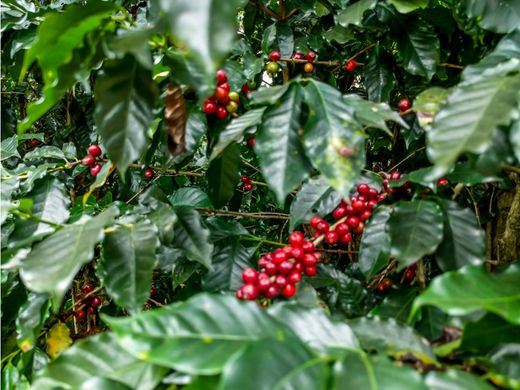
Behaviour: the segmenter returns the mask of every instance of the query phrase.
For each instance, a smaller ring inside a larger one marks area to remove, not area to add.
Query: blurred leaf
[[[175,212],[178,218],[177,222],[174,227],[174,239],[173,243],[175,247],[182,249],[185,255],[189,260],[199,262],[207,268],[211,269],[211,258],[213,250],[213,245],[209,240],[210,231],[202,225],[201,217],[198,212],[188,207],[183,206],[181,207],[175,207]]]
[[[518,20],[520,20],[520,4],[515,0],[467,0],[464,4],[468,16],[476,18],[479,24],[485,29],[498,33],[505,33],[513,31],[518,28]]]
[[[392,318],[403,323],[407,321],[414,299],[419,293],[417,288],[413,287],[405,287],[403,286],[398,289],[394,289],[388,292],[383,300],[376,308],[371,311],[371,315],[378,316],[384,318]]]
[[[205,221],[211,232],[211,240],[217,241],[237,236],[249,236],[250,234],[246,228],[239,222],[235,220],[228,220],[218,217],[211,217]]]
[[[173,206],[179,206],[202,207],[210,207],[211,205],[207,193],[203,192],[200,188],[194,187],[184,187],[178,189],[168,196],[168,199]]]
[[[345,198],[349,196],[349,192],[356,182],[365,163],[364,142],[364,135],[361,131],[360,126],[348,112],[348,108],[341,98],[341,93],[336,89],[319,81],[310,81],[305,87],[306,102],[310,108],[309,117],[304,129],[303,143],[307,155],[312,162],[321,172],[331,185]],[[345,147],[354,155],[344,157],[340,154]]]
[[[65,350],[71,346],[73,341],[70,336],[70,330],[66,324],[59,321],[48,330],[46,337],[46,341],[45,345],[47,354],[53,359],[54,359]]]
[[[429,389],[436,390],[466,390],[470,389],[475,390],[492,390],[494,387],[482,380],[477,376],[458,370],[450,369],[444,372],[432,371],[427,374],[425,378],[425,383]]]
[[[431,87],[418,94],[413,103],[413,109],[415,112],[420,126],[427,129],[431,128],[431,126],[434,117],[441,108],[441,107],[447,100],[450,90],[439,87]]]
[[[298,192],[294,200],[291,204],[289,230],[293,231],[295,227],[303,223],[307,223],[313,215],[328,215],[340,202],[342,197],[331,187],[323,176],[309,179],[301,188]]]
[[[288,88],[292,86],[292,82],[290,82],[285,84],[277,86],[259,88],[258,90],[252,91],[249,97],[251,104],[266,105],[272,105],[279,101],[283,95],[287,92]]]
[[[440,205],[444,216],[444,228],[443,239],[434,255],[439,266],[443,271],[454,270],[462,267],[468,264],[478,265],[483,263],[485,259],[485,241],[484,232],[478,225],[475,215],[470,209],[460,207],[456,202],[443,199]]]
[[[108,156],[124,177],[128,164],[138,158],[146,149],[147,143],[146,132],[151,125],[157,92],[157,87],[152,78],[150,70],[143,68],[131,55],[119,60],[106,61],[96,80],[95,88],[96,106],[94,117],[100,135],[106,148]]]
[[[97,273],[105,286],[108,293],[118,305],[126,309],[132,314],[139,312],[149,297],[153,270],[157,261],[155,253],[158,242],[157,237],[157,227],[146,220],[136,222],[132,221],[116,227],[114,231],[107,234],[103,242],[101,261],[98,266]]]
[[[289,329],[269,316],[253,302],[244,303],[231,296],[199,294],[185,302],[136,315],[129,318],[105,318],[123,347],[133,355],[152,363],[170,367],[182,372],[193,374],[210,375],[220,373],[230,358],[251,342],[263,340],[270,346],[278,339],[290,339],[294,337]]]
[[[456,164],[452,172],[446,175],[446,178],[452,183],[461,183],[467,186],[472,186],[476,184],[483,183],[498,182],[502,180],[500,177],[488,175],[485,175],[477,171],[474,163],[470,161],[466,161],[464,162]]]
[[[422,308],[421,313],[421,318],[415,325],[416,330],[423,336],[430,340],[434,340],[438,339],[442,336],[444,328],[447,324],[448,320],[448,316],[436,307],[431,306],[427,306]]]
[[[488,355],[489,360],[493,363],[495,372],[513,379],[518,383],[520,380],[520,366],[518,363],[520,359],[520,343],[509,343],[498,346],[493,352]]]
[[[108,162],[103,165],[101,170],[95,178],[94,182],[90,185],[88,191],[84,194],[82,199],[83,203],[84,207],[88,201],[88,200],[91,195],[95,190],[104,186],[108,178],[114,170],[115,168],[112,163]]]
[[[1,145],[0,147],[1,151],[0,161],[3,161],[12,157],[16,157],[21,158],[21,157],[17,149],[18,147],[18,143],[17,136],[15,135],[13,136],[2,140]]]
[[[44,390],[74,388],[90,388],[82,386],[87,382],[94,379],[110,379],[118,383],[125,384],[131,388],[147,389],[152,390],[158,385],[166,370],[134,358],[118,345],[114,336],[108,332],[103,333],[86,338],[77,342],[39,372],[33,384],[33,388]],[[100,388],[96,386],[91,388]]]
[[[57,310],[65,293],[69,288],[76,274],[83,265],[92,260],[94,253],[94,245],[104,238],[104,227],[113,223],[115,218],[118,214],[118,208],[112,207],[95,217],[87,220],[82,220],[75,224],[67,225],[36,245],[22,263],[20,275],[26,286],[33,291],[42,293],[46,292],[50,294],[53,300],[53,307]]]
[[[226,147],[219,156],[213,159],[210,163],[206,173],[206,177],[208,181],[208,195],[213,205],[218,208],[225,206],[232,197],[236,189],[239,177],[238,173],[241,160],[240,146],[237,144],[231,144]]]
[[[9,362],[2,368],[1,388],[4,389],[28,390],[30,388],[30,384],[26,377],[10,362]]]
[[[410,202],[400,201],[393,210],[387,224],[387,231],[390,237],[391,243],[390,255],[400,261],[399,270],[414,263],[425,255],[434,253],[443,237],[443,217],[440,207],[434,202],[423,200],[419,200]]]
[[[263,117],[263,121],[259,127],[255,140],[254,150],[259,157],[262,173],[270,187],[276,195],[279,204],[283,204],[286,196],[297,185],[307,178],[311,167],[308,160],[305,156],[298,131],[301,125],[300,121],[302,96],[302,90],[298,84],[294,84],[281,98],[278,104],[267,109]]]
[[[229,237],[227,240],[218,242],[215,247],[212,259],[212,263],[213,269],[207,272],[203,279],[203,288],[208,291],[212,291],[216,292],[223,291],[235,291],[243,285],[242,272],[244,269],[252,267],[252,257],[256,251],[256,247],[245,247],[236,239]]]
[[[447,272],[434,278],[428,287],[414,302],[411,317],[421,307],[425,305],[433,305],[453,316],[460,316],[480,310],[486,310],[494,313],[515,324],[520,324],[520,285],[518,281],[520,277],[520,267],[513,265],[501,273],[495,275],[487,273],[481,266],[468,265],[456,271]]]
[[[429,0],[387,0],[387,3],[394,5],[398,12],[405,14],[413,11],[419,8],[424,8],[428,6]]]
[[[43,326],[49,315],[50,303],[48,294],[28,293],[27,301],[20,309],[16,322],[18,346],[25,352],[33,348]]]
[[[349,24],[360,26],[365,12],[374,8],[377,3],[377,0],[362,0],[358,2],[348,6],[344,9],[339,12],[336,18],[337,23],[344,27],[348,27]]]
[[[390,237],[387,231],[387,225],[392,211],[390,208],[381,206],[375,209],[374,215],[369,220],[365,227],[361,240],[359,252],[358,263],[361,271],[366,279],[370,279],[378,272],[388,264],[390,259],[390,252],[391,244]]]

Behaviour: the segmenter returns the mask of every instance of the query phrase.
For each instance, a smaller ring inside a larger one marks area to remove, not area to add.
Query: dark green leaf
[[[289,339],[294,337],[290,330],[269,316],[253,302],[244,303],[231,296],[200,294],[183,303],[139,314],[130,318],[104,318],[120,340],[122,346],[132,354],[146,361],[173,368],[179,371],[194,374],[210,375],[220,373],[229,359],[251,342],[263,340],[270,346],[277,339]]]
[[[213,270],[209,271],[203,278],[203,286],[205,290],[218,292],[219,291],[235,291],[243,285],[242,276],[242,270],[252,267],[252,258],[256,250],[256,247],[244,247],[237,239],[229,239],[224,241],[220,241],[215,248],[212,259]]]
[[[246,228],[239,222],[235,220],[227,220],[222,218],[216,217],[206,219],[205,221],[211,232],[211,240],[217,241],[236,236],[249,236],[250,234]]]
[[[102,280],[109,294],[117,304],[132,313],[139,312],[148,299],[154,267],[157,261],[155,253],[158,242],[157,237],[157,228],[147,220],[137,221],[120,221],[125,224],[119,226],[112,232],[106,235],[103,244],[102,256],[98,268],[98,274]]]
[[[24,155],[24,160],[27,161],[38,159],[58,159],[62,160],[67,161],[66,157],[62,150],[55,146],[41,146],[29,152]]]
[[[366,11],[374,8],[378,0],[362,0],[358,2],[350,5],[338,13],[336,20],[341,26],[346,27],[351,24],[353,25],[360,26],[363,19],[363,16]]]
[[[391,93],[395,86],[395,79],[389,64],[388,55],[385,51],[376,46],[369,55],[367,63],[364,72],[364,83],[369,99],[376,102],[380,102],[389,101]]]
[[[208,268],[211,268],[211,258],[213,250],[213,245],[209,240],[210,231],[202,225],[201,217],[197,211],[187,207],[175,207],[175,212],[178,218],[174,228],[174,239],[173,243],[175,247],[182,249],[185,255],[189,260],[198,262]]]
[[[113,207],[93,218],[79,221],[78,223],[66,226],[36,245],[22,263],[20,275],[26,286],[33,291],[43,293],[49,293],[53,300],[53,307],[57,309],[63,296],[70,287],[73,279],[81,267],[94,257],[94,245],[104,238],[104,227],[113,223],[115,218],[118,214],[118,209]]]
[[[313,215],[328,215],[340,202],[342,197],[334,190],[321,175],[317,178],[309,179],[302,187],[297,194],[295,199],[291,204],[289,230],[293,230],[297,226],[303,223],[307,223]]]
[[[173,206],[179,206],[202,207],[210,207],[211,205],[209,200],[208,195],[199,188],[195,187],[185,187],[177,190],[167,197]]]
[[[20,309],[16,322],[18,335],[17,337],[20,348],[25,352],[33,348],[46,319],[48,318],[50,306],[49,296],[46,294],[42,294],[31,292],[28,296],[27,301]]]
[[[252,104],[265,105],[272,105],[279,101],[283,95],[287,92],[288,88],[293,84],[290,82],[280,86],[268,87],[261,88],[252,92],[249,97]]]
[[[189,152],[195,152],[198,146],[201,137],[206,133],[207,129],[207,124],[206,115],[200,111],[199,107],[193,105],[189,110],[188,115],[188,119],[186,125],[185,135],[186,149]]]
[[[474,163],[470,161],[460,163],[456,164],[452,172],[445,176],[452,183],[461,183],[467,186],[472,186],[476,184],[494,182],[501,181],[501,178],[497,177],[498,176],[485,175],[477,171]]]
[[[409,288],[400,287],[402,288],[392,290],[387,293],[383,301],[375,309],[371,311],[371,314],[377,316],[384,318],[392,318],[403,323],[407,321],[413,301],[418,294],[418,289],[413,287]]]
[[[443,239],[437,249],[435,256],[437,263],[443,271],[454,270],[468,264],[478,265],[483,263],[485,259],[485,239],[483,230],[479,227],[474,213],[469,209],[465,209],[461,207],[454,201],[442,200],[441,206],[444,216],[444,230]]]
[[[419,8],[424,8],[428,6],[429,0],[387,0],[387,3],[394,5],[397,10],[401,13],[405,14],[413,11]]]
[[[421,311],[421,319],[417,322],[415,327],[418,332],[429,340],[436,340],[442,336],[444,327],[447,325],[448,320],[448,316],[436,307],[429,306],[427,307],[423,307]]]
[[[356,182],[365,163],[364,136],[361,132],[360,126],[348,112],[348,106],[344,103],[338,90],[326,84],[316,81],[311,81],[305,86],[306,102],[310,109],[309,117],[304,129],[304,146],[308,157],[335,189],[345,198],[349,196],[349,192]],[[351,157],[345,156],[344,148],[350,149],[347,154],[353,153]]]
[[[33,384],[33,388],[44,390],[50,389],[93,388],[97,389],[100,387],[83,387],[87,381],[108,379],[135,389],[155,389],[166,372],[164,368],[154,366],[149,363],[137,360],[119,346],[114,336],[110,333],[104,332],[81,340],[65,351],[55,360],[49,363],[43,370],[39,372]]]
[[[387,231],[386,226],[390,218],[392,210],[387,207],[378,207],[375,212],[366,225],[361,239],[358,263],[361,271],[367,279],[371,278],[378,272],[387,265],[390,259],[390,246],[391,244],[390,237]]]
[[[280,52],[282,57],[286,58],[290,58],[292,56],[294,49],[294,38],[292,29],[288,24],[278,22],[276,29],[276,38],[278,46]]]
[[[294,187],[302,182],[308,175],[311,167],[304,153],[299,134],[302,96],[302,92],[299,84],[294,84],[275,106],[268,108],[265,113],[255,139],[255,152],[259,157],[263,175],[270,187],[276,195],[279,204],[283,204],[286,196]]]
[[[423,200],[419,200],[411,202],[398,202],[387,223],[387,231],[391,240],[391,256],[397,258],[400,262],[400,269],[414,263],[425,255],[433,253],[441,241],[443,236],[443,217],[440,207],[434,202]]]
[[[450,369],[450,370],[444,372],[432,371],[427,374],[425,378],[425,384],[432,390],[466,390],[470,389],[475,390],[491,390],[495,388],[478,377],[462,371]]]
[[[468,314],[478,310],[486,310],[496,314],[515,324],[520,324],[520,285],[518,281],[520,277],[520,266],[511,266],[502,273],[495,275],[487,273],[482,266],[468,265],[458,270],[445,273],[434,278],[428,287],[414,302],[411,317],[421,306],[430,305],[436,306],[451,315],[458,316]]]
[[[238,180],[238,172],[241,161],[240,145],[236,144],[229,144],[220,155],[212,160],[207,170],[206,175],[208,182],[208,195],[213,205],[218,208],[226,205],[232,197],[237,186]]]
[[[518,363],[520,359],[520,343],[509,343],[497,347],[493,352],[488,355],[489,360],[494,364],[494,371],[515,380],[516,382],[520,381],[520,366]]]
[[[25,376],[9,361],[2,369],[1,388],[6,390],[9,389],[24,390],[30,388],[30,384]]]
[[[129,163],[136,159],[145,151],[147,144],[146,132],[151,124],[157,92],[157,87],[152,78],[151,72],[143,67],[130,55],[121,60],[109,61],[105,62],[101,73],[96,80],[95,88],[96,104],[94,119],[98,127],[109,157],[115,164],[123,176]]]

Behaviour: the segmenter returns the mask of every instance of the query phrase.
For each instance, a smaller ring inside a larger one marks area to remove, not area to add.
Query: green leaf
[[[362,318],[346,321],[350,326],[359,340],[363,349],[370,351],[376,351],[390,355],[398,358],[410,352],[425,362],[430,363],[435,362],[435,357],[431,348],[425,339],[424,339],[412,328],[406,325],[398,323],[395,319],[381,319],[377,317],[373,318],[362,317]]]
[[[509,137],[510,143],[513,149],[516,158],[520,163],[520,120],[515,120],[517,121],[514,121],[510,129]]]
[[[415,327],[418,332],[429,340],[435,340],[440,338],[443,334],[444,328],[447,324],[448,320],[448,316],[436,307],[429,306],[427,307],[423,307],[421,311],[421,318],[415,325]]]
[[[485,355],[498,345],[508,343],[520,343],[520,326],[511,324],[501,317],[491,313],[488,313],[476,321],[469,322],[465,324],[461,343],[458,350],[480,355]]]
[[[29,105],[28,110],[28,116],[18,127],[20,133],[25,132],[63,96],[68,88],[72,86],[77,79],[84,78],[80,73],[91,66],[91,61],[85,58],[92,58],[91,49],[88,47],[88,54],[83,53],[81,56],[84,61],[78,62],[74,52],[85,45],[84,40],[85,36],[99,27],[103,19],[107,18],[118,9],[113,3],[96,0],[85,4],[72,5],[63,12],[47,13],[37,32],[37,37],[31,47],[26,53],[20,75],[20,81],[24,78],[31,64],[37,59],[41,68],[45,85],[44,92],[44,99]]]
[[[459,84],[450,95],[446,104],[436,116],[431,130],[427,134],[427,150],[429,158],[435,165],[434,176],[439,177],[446,173],[461,154],[465,152],[482,153],[490,143],[496,127],[500,125],[508,125],[517,106],[517,94],[520,87],[520,74],[506,76],[502,75],[491,77],[482,77],[466,83]]]
[[[211,232],[211,241],[217,241],[238,236],[249,236],[251,235],[245,227],[239,222],[235,220],[227,220],[222,218],[216,217],[211,217],[205,221]]]
[[[100,172],[97,175],[87,191],[83,196],[82,201],[84,207],[87,204],[88,200],[91,195],[95,190],[104,186],[107,180],[110,175],[114,170],[114,166],[109,162],[104,164],[103,165]]]
[[[67,161],[66,157],[62,150],[55,146],[41,146],[29,152],[24,155],[24,161],[28,161],[38,159],[58,159],[62,160]]]
[[[102,70],[96,80],[95,88],[96,104],[94,119],[109,156],[124,177],[128,164],[136,159],[145,151],[147,144],[146,132],[152,121],[157,91],[157,87],[152,78],[151,72],[138,63],[133,56],[127,56],[123,59],[105,62]]]
[[[274,23],[264,29],[263,35],[262,38],[262,51],[264,54],[268,54],[272,48],[276,40],[276,29],[277,25],[278,24]]]
[[[32,215],[42,220],[57,224],[65,223],[69,217],[69,212],[70,200],[66,193],[66,188],[62,183],[52,176],[48,176],[37,182],[37,185],[26,197],[32,200],[32,206],[31,211]],[[50,233],[54,232],[55,228],[48,224],[29,221],[27,220],[17,219],[15,225],[15,229],[10,238],[11,247],[20,245],[24,242],[33,242]]]
[[[225,57],[231,50],[237,35],[237,9],[244,4],[245,0],[234,0],[223,2],[212,0],[193,1],[187,0],[180,0],[175,3],[164,1],[158,3],[163,18],[169,26],[172,37],[182,42],[182,46],[186,47],[186,57],[196,59],[207,78],[214,78],[215,73]]]
[[[426,390],[427,388],[418,372],[408,367],[399,367],[389,362],[387,358],[379,355],[373,356],[368,355],[361,351],[347,351],[342,359],[334,363],[333,388],[341,389],[394,390],[398,389],[421,390]]]
[[[396,38],[397,43],[403,62],[405,70],[414,75],[422,76],[430,80],[435,74],[440,55],[440,42],[434,28],[422,19],[416,17],[413,20],[407,19],[400,24],[402,28]]]
[[[404,287],[404,286],[397,289],[393,289],[388,292],[382,302],[370,312],[370,314],[384,318],[392,318],[403,323],[407,321],[413,301],[418,294],[418,289],[414,287]]]
[[[388,264],[390,257],[391,240],[386,228],[388,222],[390,218],[392,210],[387,207],[377,207],[373,215],[369,220],[365,227],[361,240],[359,252],[358,263],[361,271],[366,279],[370,279],[378,272]]]
[[[469,374],[469,373],[457,370],[450,369],[444,372],[432,371],[427,374],[425,378],[425,384],[432,390],[466,390],[470,389],[475,390],[491,390],[495,388],[475,375]]]
[[[439,206],[433,202],[425,200],[416,200],[418,201],[406,202],[402,201],[397,204],[390,217],[387,224],[387,231],[390,236],[391,242],[391,256],[397,258],[400,262],[400,269],[412,264],[426,255],[434,252],[441,241],[443,236],[443,216]]]
[[[206,116],[195,104],[188,110],[188,119],[186,125],[185,135],[186,149],[187,151],[192,153],[196,151],[200,141],[201,137],[206,134],[207,126],[207,121]]]
[[[405,14],[413,11],[419,8],[424,8],[428,6],[429,0],[387,0],[387,4],[388,3],[395,6],[395,7],[400,13]]]
[[[330,183],[343,197],[347,198],[365,164],[364,135],[361,131],[360,126],[348,112],[348,106],[344,103],[338,90],[324,83],[312,80],[305,86],[306,102],[310,109],[309,116],[304,129],[304,147],[308,157]],[[341,149],[347,147],[354,153],[352,157],[344,157],[340,154]]]
[[[288,25],[282,22],[278,22],[276,29],[276,39],[278,46],[279,50],[281,53],[282,57],[291,58],[294,50],[294,38],[292,28]]]
[[[483,263],[485,259],[485,239],[483,230],[479,227],[474,213],[469,209],[462,208],[455,202],[442,199],[441,206],[444,216],[444,230],[443,239],[437,249],[435,256],[437,263],[443,271],[454,270],[468,264],[478,265]]]
[[[408,124],[401,118],[399,114],[390,108],[387,103],[375,103],[361,98],[360,96],[352,94],[353,95],[344,95],[343,98],[346,104],[352,108],[355,118],[363,125],[377,128],[385,131],[388,135],[392,136],[392,134],[385,122],[385,121],[390,120],[406,128],[409,128]]]
[[[112,333],[104,332],[97,335],[91,336],[77,342],[65,351],[55,360],[51,362],[41,371],[37,375],[33,384],[33,388],[43,390],[81,388],[100,388],[96,387],[83,387],[87,381],[96,380],[108,379],[135,389],[155,389],[166,372],[164,368],[154,366],[149,363],[137,360],[120,347]]]
[[[362,22],[364,13],[368,10],[372,9],[377,5],[377,0],[362,0],[358,2],[350,5],[338,13],[336,20],[342,27],[347,27],[351,24],[353,25],[360,26]]]
[[[1,151],[0,161],[3,161],[12,157],[16,157],[20,158],[21,157],[17,149],[18,147],[18,140],[16,135],[2,140],[1,145],[0,147]]]
[[[413,107],[416,114],[420,126],[428,130],[430,129],[434,117],[441,108],[441,107],[447,100],[450,90],[439,87],[431,87],[421,92],[414,100]]]
[[[292,389],[302,389],[306,388],[319,389],[325,388],[328,371],[325,361],[315,356],[299,342],[289,341],[258,341],[247,346],[233,357],[226,366],[223,371],[219,389],[226,390],[242,389],[247,390]],[[253,377],[261,380],[253,382]]]
[[[118,215],[118,208],[112,207],[95,217],[87,220],[81,220],[74,224],[66,226],[36,245],[22,263],[20,271],[20,275],[25,285],[32,291],[50,294],[53,300],[53,308],[58,309],[64,295],[69,288],[76,274],[82,266],[92,260],[94,253],[94,245],[104,238],[104,228],[114,222],[114,218]]]
[[[235,291],[243,285],[242,276],[242,270],[252,267],[252,258],[256,251],[256,247],[245,247],[236,239],[229,239],[219,242],[216,246],[213,254],[212,261],[213,270],[209,271],[203,278],[203,288],[208,291]]]
[[[294,230],[294,228],[300,224],[308,222],[313,215],[327,215],[339,204],[342,198],[327,182],[323,176],[317,176],[319,177],[310,179],[305,183],[297,194],[295,199],[291,204],[289,230]]]
[[[287,91],[292,84],[292,82],[290,82],[279,86],[259,88],[259,89],[252,92],[249,97],[251,104],[258,105],[274,105]]]
[[[49,315],[50,303],[48,294],[28,293],[27,302],[20,308],[16,322],[18,346],[25,352],[33,348],[43,326]]]
[[[151,285],[153,269],[157,261],[155,253],[158,242],[157,237],[157,228],[147,220],[125,223],[121,220],[124,224],[119,226],[112,232],[106,235],[103,243],[101,261],[98,266],[97,273],[105,286],[108,293],[118,305],[124,308],[133,314],[139,312],[148,299]]]
[[[213,205],[218,208],[226,205],[232,197],[237,186],[238,180],[239,167],[241,162],[241,149],[239,144],[232,144],[227,146],[225,150],[217,157],[211,161],[207,170],[206,175],[208,182],[208,195]]]
[[[175,247],[182,249],[185,255],[189,260],[198,262],[208,268],[211,268],[211,260],[213,249],[213,245],[209,240],[210,231],[202,225],[201,218],[198,212],[188,207],[175,207],[175,212],[178,218],[177,222],[174,227],[174,239],[173,243]]]
[[[172,306],[164,307],[153,311],[145,312],[129,318],[105,318],[125,349],[133,355],[143,360],[175,369],[182,372],[197,375],[211,375],[220,373],[230,358],[236,353],[252,342],[263,340],[269,345],[277,339],[281,340],[294,337],[289,329],[269,316],[253,302],[239,302],[235,297],[219,295],[199,294],[185,302]]]
[[[300,127],[301,103],[303,98],[301,89],[298,84],[294,84],[282,97],[278,104],[267,109],[264,115],[256,136],[254,150],[259,157],[262,173],[270,187],[276,195],[279,204],[283,204],[286,196],[297,185],[307,178],[311,167],[309,161],[305,156],[298,131]]]
[[[506,33],[511,32],[518,28],[518,20],[520,20],[520,4],[515,0],[467,0],[464,4],[467,13],[469,17],[477,18],[478,23],[485,29],[498,33]]]
[[[250,128],[256,126],[261,122],[263,114],[266,108],[264,107],[250,110],[231,121],[220,135],[217,145],[214,148],[211,155],[210,160],[215,158],[227,148],[231,143],[239,141],[243,136],[245,131]]]
[[[495,275],[487,273],[481,266],[468,265],[458,270],[445,273],[434,278],[428,288],[414,301],[411,318],[419,308],[426,305],[433,305],[453,316],[459,316],[471,313],[478,310],[486,310],[496,314],[515,324],[520,325],[520,285],[518,281],[520,277],[520,267],[513,265],[503,272]]]
[[[520,359],[520,343],[509,343],[497,347],[493,352],[488,355],[489,360],[494,364],[494,371],[500,374],[508,377],[516,381],[517,383],[520,382],[520,367],[518,363]]]
[[[364,85],[370,100],[377,102],[385,102],[390,100],[390,95],[395,86],[395,79],[389,64],[388,55],[389,54],[378,46],[371,51],[368,57],[368,61],[364,70]]]
[[[9,361],[2,370],[1,387],[3,389],[9,389],[24,390],[30,388],[30,384],[27,379],[18,369],[18,368],[13,365],[11,361]]]
[[[502,180],[500,177],[489,175],[485,175],[481,173],[476,170],[475,163],[471,161],[465,161],[467,162],[457,163],[454,168],[449,174],[445,176],[451,183],[461,183],[467,186],[472,186],[476,184],[483,183],[498,182]]]
[[[333,353],[340,349],[342,354],[344,350],[349,350],[353,348],[359,348],[359,342],[350,327],[344,323],[334,322],[326,315],[322,308],[316,308],[310,309],[301,305],[292,303],[280,303],[270,307],[268,311],[270,315],[279,320],[291,328],[301,340],[307,343],[309,347],[322,353]]]
[[[210,207],[211,203],[208,197],[207,193],[203,192],[200,188],[194,187],[184,187],[180,188],[167,197],[168,199],[173,206],[179,206],[202,207]]]

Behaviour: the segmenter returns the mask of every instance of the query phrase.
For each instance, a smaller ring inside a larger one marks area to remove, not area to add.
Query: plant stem
[[[216,216],[229,216],[250,218],[259,219],[279,219],[284,220],[289,219],[289,215],[281,213],[261,212],[254,212],[250,213],[246,212],[238,212],[232,211],[211,209],[211,208],[200,207],[194,209],[196,210],[210,214]]]

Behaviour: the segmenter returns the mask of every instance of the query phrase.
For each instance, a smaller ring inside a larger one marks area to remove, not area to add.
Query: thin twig
[[[209,214],[217,216],[230,216],[250,218],[259,219],[279,219],[284,220],[289,219],[289,215],[280,213],[260,212],[254,212],[250,213],[244,212],[239,212],[223,210],[217,210],[209,208],[199,207],[201,208],[195,208],[196,210],[208,213]]]
[[[269,8],[262,5],[253,0],[249,0],[249,4],[255,7],[261,11],[265,13],[278,20],[280,20],[282,19],[280,15],[279,15],[275,12]]]
[[[136,198],[140,195],[154,183],[163,175],[158,174],[149,184],[148,184],[141,189],[132,196],[126,203],[127,204],[129,204]]]
[[[288,63],[303,64],[308,63],[308,61],[304,59],[285,58],[281,58],[277,61],[288,62]],[[329,66],[331,67],[341,65],[339,62],[335,61],[314,61],[313,64],[316,65],[320,65]]]
[[[357,52],[346,61],[353,60],[360,55],[364,53],[372,48],[377,44],[375,43],[373,43],[369,45]]]
[[[465,67],[460,65],[448,63],[441,63],[437,65],[440,67],[444,67],[456,69],[463,70],[464,68]]]
[[[417,149],[416,150],[407,156],[402,160],[391,168],[388,170],[391,172],[393,171],[403,163],[412,157],[417,153],[425,149],[426,149],[426,147],[422,147]]]

